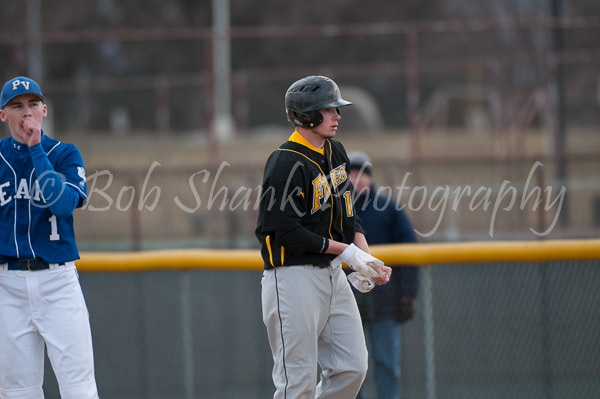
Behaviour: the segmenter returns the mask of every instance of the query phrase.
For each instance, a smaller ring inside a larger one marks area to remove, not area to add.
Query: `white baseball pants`
[[[265,271],[262,280],[262,300],[263,320],[266,326],[274,363],[272,376],[276,390],[273,399],[350,399],[356,397],[366,375],[368,363],[366,345],[359,312],[345,274],[340,267],[319,268],[312,266],[286,266]],[[321,366],[322,372],[317,386],[317,363]]]
[[[57,378],[62,399],[97,399],[98,395],[95,381],[92,342],[88,311],[83,296],[73,261],[64,266],[51,265],[49,270],[35,271],[8,271],[6,265],[0,265],[0,399],[43,399],[44,343],[47,347],[48,355]]]

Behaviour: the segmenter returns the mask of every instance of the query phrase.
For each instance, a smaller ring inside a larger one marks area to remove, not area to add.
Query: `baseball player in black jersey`
[[[366,293],[372,286],[388,283],[392,270],[370,254],[360,223],[353,209],[354,189],[349,178],[349,161],[344,147],[334,139],[340,118],[339,108],[352,104],[342,98],[335,82],[323,76],[309,76],[292,84],[285,94],[286,115],[296,129],[287,141],[271,154],[265,165],[256,235],[260,243],[265,269],[262,280],[262,311],[274,360],[273,379],[276,389],[274,399],[355,398],[365,377],[367,369],[367,352],[359,312],[345,274],[340,268],[343,261],[354,270],[349,279],[359,289]],[[317,362],[322,370],[319,383],[315,386],[317,379]]]

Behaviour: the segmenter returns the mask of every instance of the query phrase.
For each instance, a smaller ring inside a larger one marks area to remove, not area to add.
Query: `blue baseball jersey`
[[[41,143],[30,148],[10,137],[0,140],[0,221],[2,228],[0,232],[0,264],[12,259],[29,259],[38,258],[50,263],[60,263],[79,259],[73,224],[73,212],[75,208],[82,206],[87,197],[87,189],[84,165],[80,151],[73,144],[66,144],[42,134]]]

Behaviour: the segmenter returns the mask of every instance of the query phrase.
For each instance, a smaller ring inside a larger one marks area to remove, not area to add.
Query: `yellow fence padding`
[[[600,259],[600,239],[592,239],[588,240],[561,240],[515,241],[465,242],[451,243],[384,245],[372,246],[372,254],[388,264],[403,264],[422,265],[452,263],[499,262],[539,262],[561,260],[581,260]]]
[[[245,270],[261,270],[264,266],[258,250],[218,249],[170,249],[168,250],[154,250],[135,252],[87,252],[81,253],[81,259],[75,263],[79,271],[100,272],[134,272],[175,269],[179,270],[192,269]]]
[[[423,266],[448,263],[503,262],[538,262],[564,260],[585,260],[600,259],[600,239],[585,239],[579,240],[502,241],[404,244],[374,245],[370,247],[372,254],[389,265],[399,264]],[[137,272],[159,270],[209,269],[220,270],[262,270],[263,263],[258,250],[220,249],[171,249],[134,252],[81,252],[81,259],[76,262],[79,272]]]

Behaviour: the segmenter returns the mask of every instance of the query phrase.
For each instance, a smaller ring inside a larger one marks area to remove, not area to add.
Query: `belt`
[[[275,266],[277,267],[281,267],[300,266],[312,266],[320,268],[326,268],[331,267],[335,268],[341,265],[341,261],[337,260],[338,258],[331,259],[333,260],[326,259],[320,262],[304,264],[291,265],[287,266]],[[268,270],[270,269],[265,269]]]
[[[46,270],[50,268],[50,263],[37,258],[33,259],[16,259],[7,261],[6,263],[8,266],[8,270],[33,271]],[[58,263],[58,266],[65,266],[65,263]]]
[[[328,259],[318,263],[314,263],[311,265],[317,267],[322,268],[327,268],[331,266],[331,261]]]

